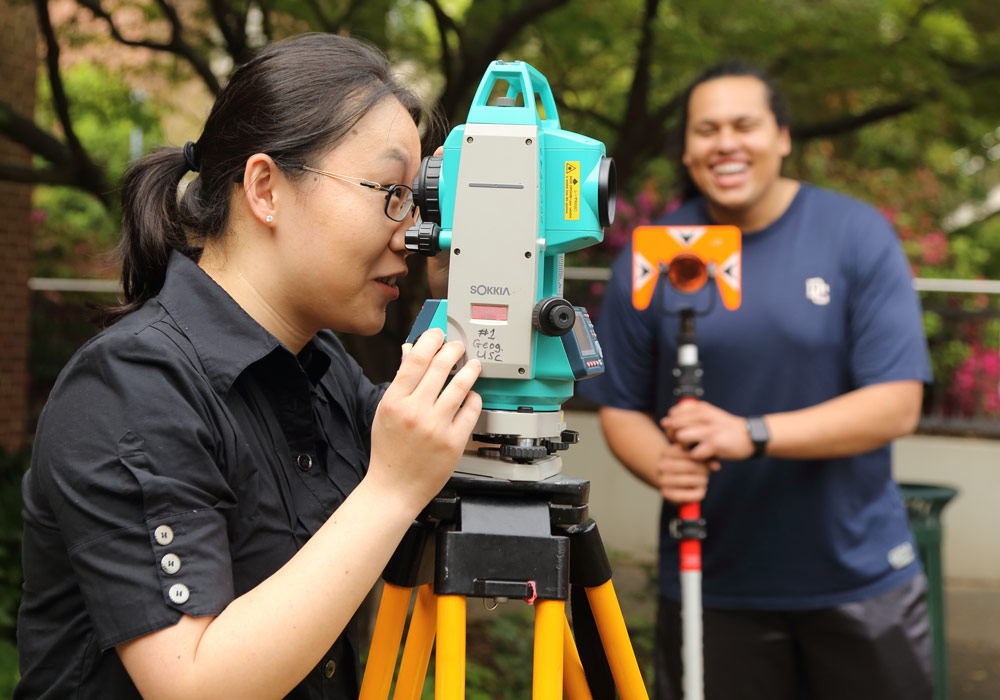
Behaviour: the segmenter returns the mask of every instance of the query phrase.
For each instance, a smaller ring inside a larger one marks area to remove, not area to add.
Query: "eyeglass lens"
[[[405,216],[409,213],[413,205],[413,196],[412,191],[408,187],[400,185],[395,185],[391,190],[387,196],[386,207],[386,214],[395,221],[402,221]]]

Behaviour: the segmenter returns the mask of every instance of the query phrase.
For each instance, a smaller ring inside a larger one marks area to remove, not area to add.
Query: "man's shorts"
[[[705,689],[705,700],[932,700],[932,638],[926,606],[926,578],[921,574],[902,586],[875,597],[827,609],[788,612],[703,610]],[[657,619],[656,668],[656,700],[681,700],[681,644],[680,604],[661,597]]]

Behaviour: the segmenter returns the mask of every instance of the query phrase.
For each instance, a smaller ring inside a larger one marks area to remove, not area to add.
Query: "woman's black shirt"
[[[217,615],[236,597],[250,590],[286,563],[352,491],[367,470],[372,420],[384,387],[372,386],[332,333],[320,333],[296,356],[246,314],[236,302],[187,257],[173,253],[160,295],[80,348],[59,377],[40,420],[31,467],[24,480],[24,593],[17,626],[22,679],[13,698],[139,698],[113,646],[172,625],[183,615]],[[354,622],[289,698],[357,698],[357,634]]]

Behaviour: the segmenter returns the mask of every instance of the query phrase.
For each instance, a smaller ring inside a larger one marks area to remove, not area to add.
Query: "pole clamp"
[[[701,540],[706,538],[707,532],[706,520],[704,518],[692,519],[687,519],[673,518],[669,524],[669,532],[673,538],[681,540]]]

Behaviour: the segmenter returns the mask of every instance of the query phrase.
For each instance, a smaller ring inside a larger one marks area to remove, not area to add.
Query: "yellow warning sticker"
[[[564,219],[576,221],[579,220],[580,197],[580,161],[565,161],[565,182]]]

